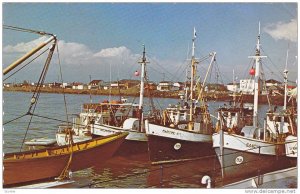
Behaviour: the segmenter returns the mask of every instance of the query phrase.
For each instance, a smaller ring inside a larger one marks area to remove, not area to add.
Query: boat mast
[[[288,56],[289,50],[287,50],[286,65],[283,73],[284,75],[284,103],[283,110],[286,110],[287,106],[287,84],[288,70],[287,71]]]
[[[265,58],[267,56],[261,56],[260,53],[260,21],[259,23],[259,31],[257,39],[256,52],[255,56],[249,56],[249,58],[254,58],[255,60],[256,67],[255,68],[255,77],[254,94],[254,103],[253,120],[253,126],[256,127],[258,126],[257,111],[258,113],[258,99],[260,91],[261,83],[260,74],[261,58]]]
[[[194,82],[196,70],[196,64],[198,63],[195,58],[195,47],[196,31],[195,27],[194,27],[192,43],[192,50],[191,67],[191,75],[190,92],[190,102],[191,100],[190,109],[189,126],[189,130],[192,130],[193,128],[193,119],[194,101],[194,91],[193,93],[194,86]]]
[[[149,63],[146,61],[145,50],[145,45],[143,45],[144,49],[143,47],[143,54],[142,61],[138,62],[140,63],[142,67],[141,68],[141,77],[140,90],[139,107],[139,131],[142,131],[143,127],[142,128],[143,121],[142,123],[143,119],[143,105],[144,89],[144,85],[145,73],[145,69],[146,63]]]
[[[233,107],[236,107],[236,87],[235,72],[233,68],[233,87],[234,85],[233,91],[234,89],[233,96]]]

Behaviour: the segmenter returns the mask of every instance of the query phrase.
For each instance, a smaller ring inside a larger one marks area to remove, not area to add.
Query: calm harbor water
[[[101,188],[139,188],[164,187],[171,188],[175,187],[180,188],[200,188],[205,186],[201,184],[201,177],[207,174],[219,180],[219,164],[216,158],[205,158],[197,161],[158,166],[151,166],[149,162],[147,153],[142,155],[127,157],[114,157],[108,161],[103,165],[73,173],[73,179],[82,185],[87,186]],[[64,101],[62,94],[48,94],[42,93],[34,114],[52,119],[48,119],[37,117],[33,117],[25,140],[44,137],[49,138],[55,138],[55,134],[60,123],[66,120],[66,113]],[[13,92],[3,92],[3,124],[13,119],[26,114],[30,105],[31,93]],[[6,153],[19,151],[27,128],[30,117],[28,115],[19,119],[4,125],[3,138],[4,142],[3,147],[3,152]],[[69,121],[73,114],[78,114],[81,110],[81,104],[89,102],[101,102],[110,98],[107,96],[99,96],[81,95],[70,95],[66,95]],[[175,99],[155,98],[154,102],[157,108],[164,108],[171,104],[175,104],[179,101]],[[210,113],[216,116],[215,109],[225,102],[209,102]],[[260,106],[261,114],[268,109],[266,105]],[[129,102],[133,101],[138,102],[138,98],[127,97]],[[120,97],[112,96],[110,100],[116,100]],[[146,108],[149,101],[145,98]]]

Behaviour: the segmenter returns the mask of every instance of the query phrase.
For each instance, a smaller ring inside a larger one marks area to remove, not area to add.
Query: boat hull
[[[67,146],[42,150],[36,151],[27,152],[23,152],[23,154],[17,153],[8,154],[6,155],[3,163],[4,167],[3,180],[4,187],[8,187],[13,185],[56,177],[58,177],[67,165],[71,160],[69,168],[70,171],[75,171],[80,170],[91,167],[101,165],[115,153],[124,140],[127,134],[119,134],[108,137],[106,137],[110,139],[106,142],[97,144],[95,141],[101,141],[107,138],[100,138],[85,142],[76,144],[73,145],[73,153],[70,161],[70,153]],[[42,152],[48,153],[48,156],[34,157],[31,158],[30,155],[34,156]]]
[[[101,125],[96,127],[92,129],[92,134],[95,136],[102,136],[102,137],[122,132],[126,132],[129,134],[128,135],[125,139],[125,140],[120,147],[115,153],[114,156],[121,156],[126,157],[126,156],[143,154],[147,153],[148,149],[147,142],[148,140],[145,133],[137,131],[124,129],[122,128],[105,125]]]
[[[297,136],[288,136],[286,139],[285,145],[286,153],[286,157],[288,157],[291,164],[295,165],[296,167],[297,163],[297,158],[298,154],[297,149],[298,145]]]
[[[224,139],[223,154],[221,154],[220,143],[220,134],[213,134],[213,146],[218,157],[223,172],[224,178],[245,178],[259,174],[263,173],[267,173],[273,171],[291,167],[296,166],[290,162],[288,157],[285,156],[284,151],[284,144],[274,144],[265,142],[258,140],[253,140],[235,135],[230,135],[224,132]],[[220,156],[223,155],[223,157]]]
[[[263,155],[258,155],[254,153],[245,152],[241,152],[237,150],[228,149],[224,148],[223,166],[224,178],[236,178],[238,177],[243,178],[247,178],[250,176],[254,176],[262,173],[266,173],[271,172],[277,170],[293,167],[294,165],[290,163],[289,159],[285,156]],[[216,155],[220,155],[220,148],[215,148]],[[238,164],[240,163],[242,159],[242,163]],[[219,160],[220,162],[220,157]]]
[[[143,132],[136,131],[134,130],[126,129],[119,127],[115,127],[107,125],[99,125],[97,126],[92,128],[91,132],[93,135],[102,136],[106,136],[122,132],[127,132],[128,134],[128,135],[125,139],[127,140],[142,141],[146,142],[147,140],[146,134]]]
[[[150,125],[146,125],[146,131],[148,138],[148,151],[150,160],[152,164],[169,163],[174,162],[197,159],[201,157],[211,156],[215,155],[214,151],[212,147],[212,142],[211,135],[201,134],[193,132],[186,131],[174,129],[153,124],[148,124]]]

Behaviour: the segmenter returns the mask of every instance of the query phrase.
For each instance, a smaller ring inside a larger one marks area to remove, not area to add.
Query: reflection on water
[[[134,156],[128,158],[120,157],[114,157],[107,161],[103,166],[91,168],[87,170],[77,172],[73,174],[74,179],[79,182],[86,182],[86,178],[91,181],[84,186],[94,188],[203,188],[206,186],[201,183],[201,179],[204,175],[208,175],[215,179],[220,174],[215,170],[220,168],[219,164],[215,156],[208,158],[178,163],[158,165],[151,165],[146,154],[142,155]]]

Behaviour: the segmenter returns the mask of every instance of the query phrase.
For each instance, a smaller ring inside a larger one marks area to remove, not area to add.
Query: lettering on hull
[[[163,128],[162,133],[164,133],[172,135],[180,135],[181,133],[167,130],[165,128],[164,130]]]

